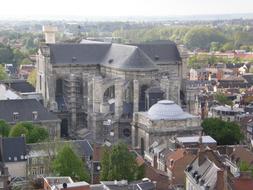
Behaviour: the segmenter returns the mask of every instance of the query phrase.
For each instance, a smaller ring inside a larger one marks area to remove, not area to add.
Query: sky
[[[174,16],[197,15],[210,15],[223,14],[246,13],[253,13],[253,0],[39,0],[1,0],[0,13],[0,18],[10,17],[11,18],[22,18],[27,17],[34,18],[54,16],[71,16],[94,17],[116,17],[139,16],[145,16],[149,17],[156,16]]]

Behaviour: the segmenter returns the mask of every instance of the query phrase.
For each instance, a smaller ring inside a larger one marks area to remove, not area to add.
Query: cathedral
[[[171,41],[156,41],[147,43],[135,44],[122,44],[83,40],[79,43],[55,43],[55,27],[43,27],[46,42],[40,46],[37,57],[37,78],[36,91],[41,93],[43,97],[45,106],[52,111],[56,113],[61,120],[61,133],[62,137],[70,135],[78,135],[78,131],[85,129],[89,130],[92,134],[93,138],[96,142],[103,142],[109,138],[116,140],[121,139],[131,144],[131,137],[132,129],[131,124],[133,120],[133,113],[138,112],[146,111],[153,105],[160,100],[165,99],[173,101],[177,104],[181,106],[180,95],[182,82],[186,77],[186,64],[187,54],[183,47],[179,46]]]

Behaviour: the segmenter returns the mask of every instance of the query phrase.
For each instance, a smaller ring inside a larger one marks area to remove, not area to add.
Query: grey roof
[[[138,189],[143,190],[155,190],[156,188],[154,183],[149,181],[145,182],[142,182],[138,184],[137,185]]]
[[[76,148],[80,155],[87,157],[89,157],[93,155],[93,149],[91,145],[88,140],[76,140],[72,142],[75,148]]]
[[[35,89],[31,84],[24,80],[13,80],[15,81],[5,82],[4,83],[5,85],[14,90],[18,92],[23,93],[35,92]]]
[[[119,44],[112,44],[110,49],[108,53],[102,62],[102,65],[109,67],[116,68],[123,70],[138,70],[142,69],[147,70],[155,70],[157,69],[155,65],[152,61],[143,51],[138,48],[134,46],[125,45]]]
[[[13,122],[13,115],[14,111],[19,113],[18,117],[18,121],[33,121],[33,116],[32,112],[37,111],[38,113],[38,117],[35,121],[52,120],[58,120],[58,119],[54,114],[50,112],[40,103],[35,99],[16,99],[12,100],[0,100],[0,119],[2,119],[8,122]]]
[[[26,147],[25,138],[23,137],[12,137],[10,138],[1,138],[1,161],[8,162],[25,161],[26,159]]]
[[[155,41],[146,43],[138,44],[132,44],[138,47],[142,50],[154,61],[159,64],[159,63],[164,62],[177,61],[181,61],[181,58],[177,47],[175,43],[171,41],[167,40],[169,41]]]
[[[69,64],[92,65],[101,65],[122,70],[128,70],[132,71],[139,70],[157,70],[156,64],[169,64],[174,63],[181,60],[176,44],[173,42],[169,41],[164,43],[157,43],[157,42],[146,44],[138,44],[128,45],[111,43],[91,43],[87,42],[79,44],[48,44],[50,51],[50,58],[52,64]]]
[[[181,143],[198,143],[199,141],[199,136],[188,136],[186,137],[178,137],[176,138],[178,142],[179,141]],[[218,143],[210,136],[202,136],[202,142],[206,144],[209,143]]]
[[[51,63],[54,64],[69,64],[73,63],[78,64],[100,64],[100,63],[110,48],[110,44],[103,43],[99,44],[93,43],[87,43],[83,44],[49,44],[50,49],[50,53]]]
[[[203,185],[208,186],[211,188],[209,189],[214,189],[216,184],[217,178],[217,171],[222,170],[217,166],[216,166],[214,162],[211,161],[207,158],[205,158],[204,162],[202,162],[199,166],[199,161],[197,157],[192,163],[192,168],[189,172],[194,179],[195,179],[198,184],[200,180],[201,182],[202,180]]]

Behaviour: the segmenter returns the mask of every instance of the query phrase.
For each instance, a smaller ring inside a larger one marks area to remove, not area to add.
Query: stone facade
[[[162,142],[168,145],[170,138],[177,136],[194,135],[198,134],[202,130],[200,126],[200,117],[194,116],[182,111],[180,107],[173,102],[163,100],[165,101],[160,101],[156,104],[151,107],[148,112],[138,112],[134,113],[133,121],[132,126],[132,145],[134,148],[141,149],[142,155],[146,151],[148,151],[150,146],[155,142]]]
[[[113,131],[115,140],[122,138],[129,142],[131,141],[131,123],[133,113],[139,111],[145,111],[147,108],[147,100],[145,100],[145,93],[147,89],[154,87],[161,89],[164,93],[162,98],[170,99],[180,104],[180,95],[181,83],[185,72],[186,56],[181,58],[176,45],[171,41],[164,47],[172,50],[176,56],[167,56],[166,51],[164,59],[162,52],[153,52],[147,51],[153,47],[159,49],[159,43],[150,44],[144,47],[136,45],[132,45],[108,44],[104,43],[96,44],[92,43],[82,44],[48,44],[42,45],[38,52],[37,61],[37,78],[36,91],[42,93],[45,106],[55,112],[62,121],[61,130],[62,136],[72,134],[78,135],[78,131],[84,128],[88,128],[92,131],[94,139],[98,142],[102,142],[108,138],[109,132]],[[93,57],[86,57],[82,54],[78,55],[77,51],[81,51],[83,48],[84,55],[86,51],[91,51]],[[98,58],[99,56],[103,57],[99,61],[95,60],[96,64],[93,59]],[[106,121],[110,121],[110,125],[106,125]],[[66,51],[58,55],[59,51]],[[105,51],[100,54],[99,51]],[[90,50],[94,47],[94,51]]]

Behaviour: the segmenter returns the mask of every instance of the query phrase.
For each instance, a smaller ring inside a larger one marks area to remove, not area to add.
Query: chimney
[[[17,112],[13,112],[13,121],[17,121],[18,119],[19,113]]]
[[[225,170],[221,170],[217,171],[217,177],[216,186],[216,190],[227,190],[226,183],[227,185],[227,171]]]
[[[63,183],[63,189],[67,189],[67,183]]]
[[[57,31],[57,27],[49,26],[43,26],[43,32],[45,36],[45,42],[48,44],[54,44],[55,42],[55,34]]]
[[[33,111],[32,114],[33,120],[37,120],[38,116],[38,112],[37,111]]]

